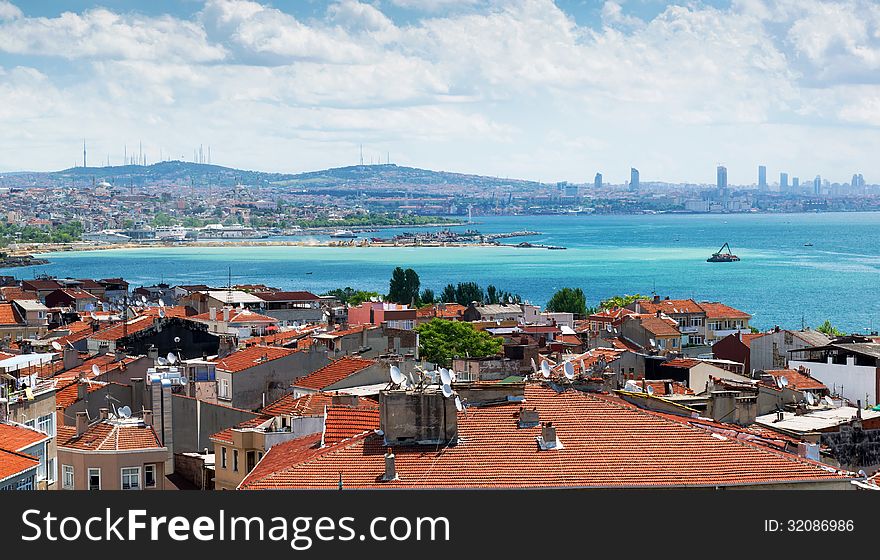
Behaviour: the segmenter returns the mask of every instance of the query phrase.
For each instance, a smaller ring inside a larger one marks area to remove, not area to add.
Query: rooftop
[[[301,378],[294,380],[292,386],[300,387],[310,389],[321,390],[338,382],[359,371],[376,364],[377,361],[347,356],[334,361],[327,365]]]
[[[274,346],[268,346],[256,345],[232,353],[221,359],[216,360],[216,369],[231,373],[237,373],[251,368],[266,362],[272,361],[289,356],[297,351],[297,350]]]
[[[42,432],[26,427],[22,425],[0,422],[0,448],[10,451],[21,451],[42,441],[49,439],[50,436]]]
[[[526,386],[525,406],[537,409],[542,422],[551,420],[564,447],[553,450],[541,450],[535,438],[541,434],[541,426],[520,428],[517,423],[521,403],[469,408],[458,415],[458,441],[448,446],[401,446],[393,448],[399,481],[383,482],[386,446],[382,436],[372,431],[319,449],[315,441],[304,438],[276,445],[240,487],[246,489],[336,488],[341,481],[346,488],[463,488],[612,487],[707,487],[810,482],[843,482],[854,475],[745,441],[716,434],[638,408],[604,395],[582,393],[572,390],[557,392],[542,384],[531,383]]]
[[[59,448],[73,449],[85,451],[125,451],[158,450],[164,448],[152,426],[148,426],[133,418],[126,421],[104,420],[96,422],[88,426],[85,432],[80,436],[75,436],[75,428],[71,435],[70,426],[63,430],[65,436],[59,431],[57,444]]]

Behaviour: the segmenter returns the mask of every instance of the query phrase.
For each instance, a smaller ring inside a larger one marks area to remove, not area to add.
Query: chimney
[[[398,480],[396,469],[395,456],[390,447],[389,447],[384,457],[385,459],[385,471],[383,475],[382,480],[387,482],[388,481]]]
[[[88,426],[88,419],[87,412],[76,412],[76,432],[77,436],[81,436],[86,430]]]
[[[87,386],[85,381],[80,378],[77,383],[77,402],[85,398],[87,394]]]
[[[217,310],[214,306],[209,309],[209,319],[212,321],[216,321],[217,317]]]
[[[653,297],[653,303],[655,303],[656,304],[660,302],[660,296],[656,294]]]
[[[543,441],[542,449],[553,449],[557,447],[558,441],[557,443],[556,429],[551,422],[548,422],[542,426],[542,431],[541,438]]]
[[[519,420],[518,425],[520,428],[531,427],[537,426],[540,422],[539,418],[539,414],[536,408],[529,410],[521,408],[519,414]]]
[[[152,426],[153,422],[153,414],[151,410],[144,410],[142,416],[143,422],[145,426]]]
[[[63,354],[63,366],[64,370],[72,369],[82,364],[82,360],[80,359],[78,351],[68,346],[64,349]]]
[[[100,420],[104,420],[108,419],[109,415],[109,409],[107,408],[100,408],[99,411],[99,416]]]
[[[120,347],[117,346],[115,349],[114,356],[114,362],[121,362],[125,359],[126,355],[126,353],[124,349]]]
[[[228,307],[224,307],[223,310],[223,322],[227,322],[228,323],[230,319],[230,313],[231,309]]]

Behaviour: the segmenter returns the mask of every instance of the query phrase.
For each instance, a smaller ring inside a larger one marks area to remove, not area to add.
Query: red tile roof
[[[640,300],[638,303],[643,313],[655,314],[658,311],[668,314],[674,314],[678,315],[683,314],[701,314],[705,311],[700,305],[692,299],[677,299],[679,300],[665,299],[656,303],[651,300]]]
[[[718,302],[702,302],[698,305],[706,312],[707,319],[749,319],[752,317],[749,314]]]
[[[0,303],[0,325],[16,325],[22,322],[13,307],[12,303]]]
[[[693,359],[683,358],[676,358],[662,363],[661,365],[671,367],[688,369],[692,368],[701,363],[701,361]]]
[[[90,338],[95,340],[114,341],[121,339],[126,331],[129,336],[137,332],[145,330],[154,325],[156,318],[144,315],[127,321],[127,326],[121,322],[117,323],[94,334]]]
[[[71,299],[76,300],[87,300],[98,299],[96,296],[84,290],[77,288],[68,288],[56,290]],[[48,294],[53,296],[54,294]]]
[[[765,370],[765,372],[775,378],[786,377],[788,383],[788,387],[792,389],[801,391],[806,390],[811,391],[820,390],[829,390],[823,383],[806,373],[790,369],[782,369],[780,370]]]
[[[321,390],[342,380],[353,374],[377,363],[375,360],[364,359],[355,357],[345,356],[301,378],[294,380],[291,385],[304,388]]]
[[[79,381],[74,381],[62,386],[58,386],[56,393],[56,409],[65,409],[78,401],[78,389]],[[107,384],[99,382],[86,382],[85,385],[88,393],[96,391],[104,387]]]
[[[19,451],[50,438],[45,433],[23,426],[4,423],[0,421],[0,448],[10,451]]]
[[[531,383],[526,386],[526,405],[537,409],[542,421],[552,421],[563,449],[542,451],[536,441],[542,427],[518,428],[519,403],[470,408],[458,416],[458,443],[446,446],[401,446],[393,448],[399,480],[383,483],[385,445],[382,436],[371,432],[317,450],[306,438],[275,445],[239,487],[249,489],[337,488],[341,472],[343,488],[439,488],[706,487],[805,482],[845,482],[855,475],[734,438],[717,437],[705,431],[600,395],[570,390],[558,393],[543,384]]]
[[[4,449],[0,449],[0,482],[12,477],[26,472],[39,466],[39,460],[29,455],[21,453],[8,451]]]
[[[654,315],[640,315],[639,318],[642,327],[649,332],[659,337],[676,337],[681,335],[676,323],[673,319],[666,317],[658,317]]]
[[[368,324],[360,325],[348,329],[325,332],[326,333],[317,333],[323,336],[327,336],[340,337],[360,333],[366,330],[370,330],[380,328],[374,325]]]
[[[359,406],[355,407],[347,406],[332,406],[327,407],[323,440],[323,445],[333,445],[358,435],[378,429],[380,425],[379,412],[378,407]]]
[[[237,373],[251,368],[265,362],[272,361],[289,356],[297,351],[297,350],[274,346],[262,346],[258,345],[239,350],[221,359],[216,360],[216,369],[231,373]]]
[[[139,423],[131,422],[120,423],[111,421],[100,421],[90,425],[82,435],[78,437],[74,435],[68,439],[62,439],[59,433],[58,447],[89,451],[124,451],[151,450],[163,448],[153,427]]]
[[[18,287],[0,287],[0,299],[10,302],[18,300],[37,300],[39,299],[36,293],[31,291],[25,291]]]
[[[260,413],[272,416],[315,416],[324,414],[325,407],[330,405],[332,401],[332,393],[327,393],[319,392],[296,398],[291,394],[287,394],[263,408]]]

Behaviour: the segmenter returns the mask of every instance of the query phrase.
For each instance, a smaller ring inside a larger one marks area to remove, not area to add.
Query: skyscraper
[[[813,194],[817,196],[821,194],[821,190],[822,182],[821,177],[822,176],[818,175],[814,178],[813,183]]]
[[[767,190],[766,170],[766,166],[760,165],[758,168],[758,188],[763,191]]]
[[[780,173],[780,179],[779,183],[781,192],[784,192],[788,190],[788,173],[784,172]]]
[[[640,186],[640,178],[639,171],[635,168],[631,168],[630,190],[635,191],[639,190]]]
[[[727,171],[726,167],[718,165],[717,170],[717,178],[716,185],[719,190],[727,189],[728,184]]]
[[[799,188],[799,178],[796,176],[792,178],[792,190],[796,192]]]
[[[594,179],[594,188],[598,190],[602,188],[603,184],[603,177],[601,173],[597,172]]]

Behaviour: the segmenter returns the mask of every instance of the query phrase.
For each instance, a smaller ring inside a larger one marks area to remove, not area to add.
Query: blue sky
[[[357,163],[361,143],[367,162],[387,158],[402,165],[550,181],[590,181],[598,170],[612,183],[627,180],[630,166],[639,167],[643,180],[714,182],[716,164],[726,164],[732,184],[754,184],[759,164],[767,165],[771,183],[782,170],[805,179],[819,174],[833,181],[848,181],[853,173],[862,172],[869,182],[880,182],[880,6],[872,0],[746,0],[663,2],[656,0],[282,0],[259,2],[254,0],[52,1],[0,0],[0,170],[52,170],[82,163],[82,140],[87,140],[90,164],[119,163],[141,143],[149,162],[164,157],[192,159],[194,148],[211,146],[212,162],[236,167],[293,172]]]

